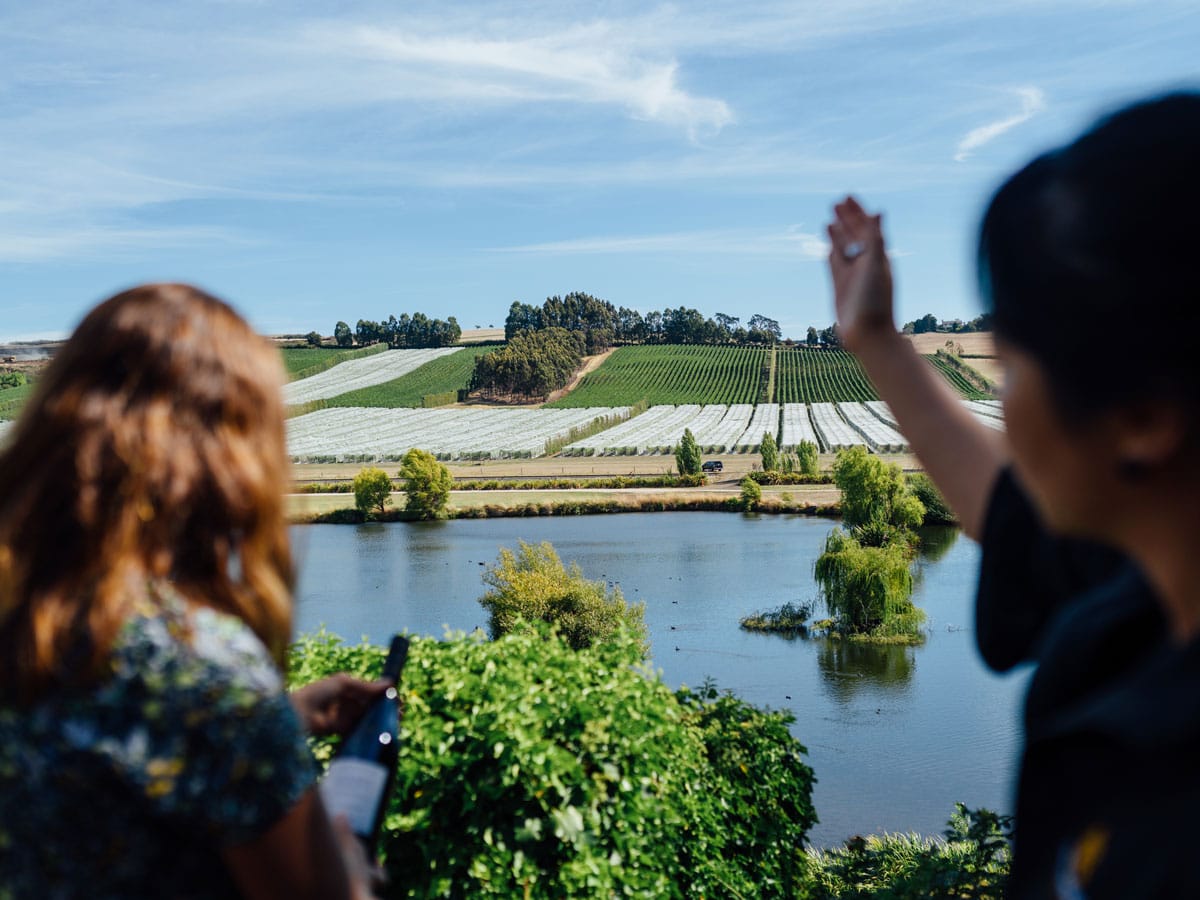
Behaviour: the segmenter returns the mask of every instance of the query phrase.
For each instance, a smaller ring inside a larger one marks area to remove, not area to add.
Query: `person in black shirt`
[[[977,640],[986,663],[1000,671],[1029,660],[1037,664],[1024,709],[1025,742],[1018,788],[1011,895],[1018,898],[1200,898],[1200,863],[1191,855],[1200,811],[1200,463],[1200,272],[1194,251],[1200,213],[1200,93],[1177,93],[1136,104],[1105,118],[1071,144],[1037,158],[1000,187],[985,213],[978,248],[979,288],[993,315],[998,355],[1004,366],[1005,435],[983,428],[894,326],[892,279],[880,222],[851,197],[835,206],[830,258],[839,328],[844,344],[858,356],[928,471],[983,552],[977,603]]]

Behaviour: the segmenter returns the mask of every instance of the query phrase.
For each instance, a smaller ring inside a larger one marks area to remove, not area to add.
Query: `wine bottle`
[[[354,832],[364,844],[370,859],[375,859],[378,835],[394,779],[398,754],[399,696],[398,690],[401,672],[407,657],[409,642],[403,635],[394,635],[382,674],[394,684],[367,709],[353,730],[348,734],[320,784],[321,796],[331,816],[344,815]]]

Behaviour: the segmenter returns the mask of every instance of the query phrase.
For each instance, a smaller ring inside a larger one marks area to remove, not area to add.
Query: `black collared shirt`
[[[1131,562],[1105,547],[1052,537],[1009,472],[1004,472],[994,490],[985,526],[977,612],[977,641],[986,663],[1001,672],[1024,661],[1036,663],[1024,711],[1025,741],[1017,796],[1015,852],[1010,896],[1017,898],[1200,898],[1200,686],[1200,640],[1183,646],[1173,639],[1150,586]]]

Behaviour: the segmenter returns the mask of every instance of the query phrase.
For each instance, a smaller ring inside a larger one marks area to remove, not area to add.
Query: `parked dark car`
[[[723,469],[723,462],[719,460],[712,460],[706,461],[702,464],[702,472],[706,473],[713,472],[721,472]]]

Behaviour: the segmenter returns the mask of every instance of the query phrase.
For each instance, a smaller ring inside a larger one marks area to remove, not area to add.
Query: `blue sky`
[[[681,304],[747,318],[757,312],[778,319],[789,335],[832,320],[824,267],[823,227],[833,200],[851,190],[882,210],[897,257],[900,316],[970,317],[978,313],[969,264],[980,207],[1001,178],[1036,152],[1068,139],[1098,113],[1153,90],[1200,86],[1200,12],[1189,2],[897,2],[893,0],[636,3],[203,2],[7,2],[0,2],[0,339],[64,334],[94,302],[131,283],[167,279],[195,282],[230,300],[266,333],[332,331],[334,323],[417,310],[472,326],[501,325],[510,302],[581,290],[643,311]]]

